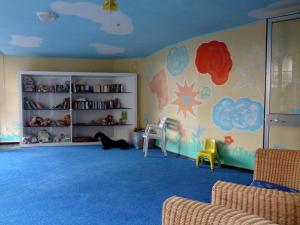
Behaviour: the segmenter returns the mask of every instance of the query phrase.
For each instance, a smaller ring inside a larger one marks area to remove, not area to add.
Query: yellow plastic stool
[[[216,159],[220,167],[221,164],[217,150],[216,145],[215,139],[209,138],[208,137],[205,141],[204,149],[202,152],[198,152],[196,156],[196,165],[198,168],[200,159],[202,164],[203,159],[208,159],[210,162],[210,166],[212,171],[214,168],[214,162]]]

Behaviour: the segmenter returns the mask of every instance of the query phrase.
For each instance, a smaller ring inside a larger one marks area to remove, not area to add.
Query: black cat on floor
[[[128,149],[129,145],[128,144],[125,140],[122,139],[115,141],[106,136],[104,133],[100,132],[99,132],[95,134],[94,138],[97,140],[101,141],[103,146],[103,149],[107,150],[108,149],[115,148],[119,148],[124,150]]]

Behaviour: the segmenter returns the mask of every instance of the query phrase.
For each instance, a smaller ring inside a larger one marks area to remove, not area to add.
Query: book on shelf
[[[111,100],[101,101],[89,101],[88,99],[84,98],[80,98],[73,101],[73,109],[82,110],[99,110],[116,109],[120,109],[122,106],[120,100],[117,98]]]
[[[96,85],[80,84],[72,83],[71,88],[72,92],[75,93],[120,93],[125,92],[125,86],[122,84],[112,84]]]
[[[70,98],[65,98],[62,103],[56,106],[52,107],[47,107],[43,104],[38,102],[34,102],[34,101],[30,99],[25,97],[24,100],[24,109],[27,110],[45,110],[58,109],[62,109],[66,110],[70,109]]]

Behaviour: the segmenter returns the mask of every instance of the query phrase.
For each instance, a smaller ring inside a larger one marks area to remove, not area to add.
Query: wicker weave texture
[[[258,149],[256,152],[256,157],[254,173],[254,179],[261,180],[281,185],[300,190],[300,150],[290,150]]]
[[[275,224],[270,221],[260,217],[247,213],[237,210],[228,209],[224,207],[220,206],[207,204],[179,197],[173,196],[165,201],[163,205],[163,211],[162,224],[165,225],[242,225],[258,225]]]
[[[223,206],[227,208],[233,209],[240,210],[268,219],[276,223],[283,225],[300,225],[300,194],[295,193],[291,193],[275,190],[259,188],[247,186],[226,182],[219,181],[213,186],[212,193],[212,205],[218,205]]]

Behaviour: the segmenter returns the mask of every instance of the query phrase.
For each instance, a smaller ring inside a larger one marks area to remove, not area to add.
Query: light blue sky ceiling
[[[120,11],[111,13],[102,11],[101,5],[104,0],[88,0],[84,1],[68,0],[59,1],[47,0],[2,0],[0,7],[0,51],[7,55],[46,56],[95,58],[117,58],[140,57],[146,56],[166,46],[197,36],[239,26],[260,20],[256,17],[264,17],[264,13],[272,16],[271,8],[283,5],[287,2],[294,4],[299,1],[289,1],[260,0],[133,0],[119,0]],[[35,14],[39,11],[53,11],[60,15],[58,19],[52,22],[41,22]]]

